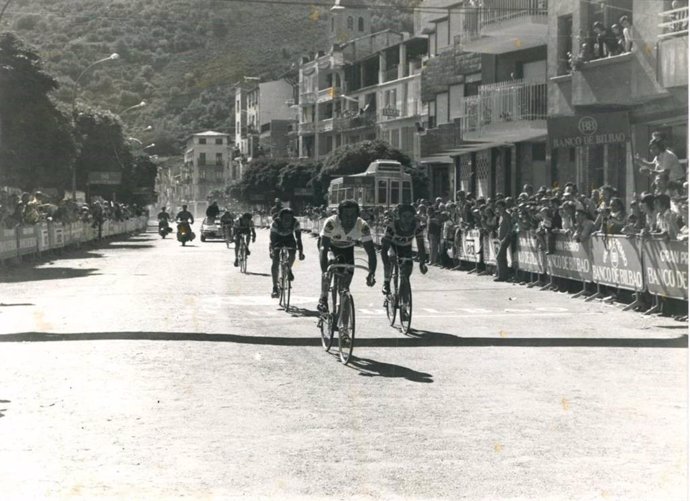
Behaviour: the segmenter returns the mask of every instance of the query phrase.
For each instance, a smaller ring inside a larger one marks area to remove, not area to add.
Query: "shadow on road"
[[[381,362],[369,359],[353,357],[348,366],[360,371],[360,375],[368,377],[404,378],[410,381],[422,383],[433,383],[433,375],[426,373],[417,371],[403,366]]]
[[[272,276],[268,273],[250,272],[248,271],[245,273],[246,275],[255,276],[269,277]]]
[[[29,268],[31,269],[22,268],[8,271],[6,275],[0,276],[0,283],[12,283],[48,280],[53,280],[77,278],[85,277],[89,276],[100,275],[97,268],[78,268],[56,267],[51,267],[47,268]]]
[[[355,350],[359,347],[393,347],[397,348],[414,347],[530,347],[538,348],[567,347],[615,348],[688,348],[688,335],[672,338],[502,338],[480,337],[462,337],[444,333],[425,331],[416,331],[422,336],[413,338],[357,338]],[[138,340],[226,342],[244,344],[287,346],[321,346],[321,337],[300,337],[254,336],[231,334],[216,334],[185,332],[131,332],[54,333],[38,332],[29,332],[0,335],[0,342],[35,342],[81,340]]]
[[[34,306],[34,303],[0,303],[0,308],[4,307],[21,306]]]
[[[320,313],[316,310],[312,310],[304,308],[300,308],[291,306],[289,312],[292,317],[319,317]]]
[[[155,246],[151,244],[141,244],[138,243],[134,244],[110,244],[105,247],[106,250],[117,249],[130,249],[134,250],[146,248],[152,248]]]

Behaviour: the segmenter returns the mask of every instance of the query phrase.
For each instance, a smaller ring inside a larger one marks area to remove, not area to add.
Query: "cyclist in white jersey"
[[[332,251],[336,260],[343,264],[354,264],[354,247],[357,242],[361,243],[368,256],[368,265],[369,273],[367,277],[367,285],[371,287],[375,284],[375,273],[377,264],[376,253],[369,226],[363,219],[359,217],[360,209],[358,203],[353,200],[345,200],[339,204],[337,214],[326,219],[320,235],[321,244],[320,251],[320,262],[322,274],[321,294],[317,308],[322,312],[328,310],[327,300],[329,283],[325,276],[329,264],[328,252]],[[348,287],[352,279],[353,272],[348,272],[345,286]]]

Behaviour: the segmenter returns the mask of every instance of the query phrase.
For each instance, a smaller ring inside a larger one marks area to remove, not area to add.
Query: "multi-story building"
[[[294,85],[286,79],[282,79],[266,82],[261,82],[252,77],[246,77],[235,85],[235,143],[237,147],[237,152],[243,157],[237,160],[241,163],[260,155],[278,158],[288,156],[288,143],[287,130],[290,123],[295,121],[296,113],[291,107],[294,103]]]
[[[422,100],[428,113],[421,144],[422,160],[429,168],[432,195],[452,198],[457,190],[473,192],[480,196],[492,196],[497,193],[514,194],[525,183],[541,185],[550,183],[545,167],[547,163],[546,136],[547,95],[546,72],[548,19],[545,2],[530,0],[495,0],[481,4],[449,3],[443,15],[426,21],[420,28],[429,35],[429,57],[422,76]]]
[[[649,188],[649,178],[640,174],[634,163],[634,154],[648,158],[648,142],[653,131],[660,133],[687,168],[688,80],[688,6],[673,8],[670,1],[649,2],[636,0],[606,0],[599,2],[564,0],[549,6],[548,82],[549,142],[547,151],[551,151],[551,162],[547,168],[548,179],[555,181],[573,180],[586,190],[608,183],[628,198]],[[621,16],[626,16],[632,25],[633,43],[631,52],[593,60],[587,49],[592,43],[591,33],[594,22],[601,22],[606,26],[620,23]]]
[[[186,202],[190,210],[196,215],[202,214],[208,204],[207,196],[213,189],[221,189],[227,184],[237,179],[240,173],[236,172],[233,180],[233,167],[230,160],[233,149],[229,134],[211,131],[193,134],[187,139],[184,157],[184,165],[191,181],[190,197]]]
[[[332,47],[329,53],[319,52],[314,59],[303,58],[300,65],[299,94],[299,157],[318,159],[327,155],[339,146],[379,137],[413,157],[418,157],[419,149],[414,132],[421,117],[421,105],[419,101],[419,91],[421,76],[421,60],[427,51],[427,38],[412,38],[408,35],[388,30],[376,33],[364,35]],[[351,13],[347,9],[341,14],[349,18]]]

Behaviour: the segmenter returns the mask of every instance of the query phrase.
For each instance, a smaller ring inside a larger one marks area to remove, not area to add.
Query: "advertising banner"
[[[6,229],[2,228],[4,229],[0,229],[0,260],[4,259],[13,258],[17,256],[17,235],[15,229]]]
[[[517,249],[516,256],[518,269],[526,272],[544,274],[546,270],[545,256],[544,252],[539,249],[536,237],[528,232],[519,232],[517,239]]]
[[[547,261],[547,273],[553,276],[563,278],[576,280],[584,282],[592,282],[593,278],[592,267],[591,245],[589,241],[582,243],[577,242],[564,235],[559,234],[555,235],[554,252],[546,255]]]
[[[607,236],[593,235],[591,239],[593,260],[592,265],[593,282],[600,284],[639,292],[644,290],[644,281],[641,250],[638,240],[620,235],[611,235]]]
[[[455,257],[460,260],[478,263],[481,259],[481,240],[480,231],[475,229],[465,230],[458,234],[459,238],[456,237],[455,246]]]
[[[18,255],[34,254],[38,249],[38,240],[34,226],[19,226],[17,229],[17,239]]]
[[[688,300],[688,244],[684,241],[670,241],[650,239],[642,239],[642,252],[647,290],[652,294],[684,300]]]

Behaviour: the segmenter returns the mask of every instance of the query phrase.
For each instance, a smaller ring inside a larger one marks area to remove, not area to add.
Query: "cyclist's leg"
[[[271,267],[271,272],[273,287],[273,291],[277,290],[278,284],[278,279],[280,259],[280,245],[274,245],[272,248],[271,258],[272,262]]]
[[[288,258],[289,276],[291,281],[295,278],[292,272],[292,268],[296,258],[296,248],[297,244],[295,240],[294,236],[289,236],[285,238],[286,245],[289,249],[289,260]]]
[[[397,258],[412,258],[412,246],[394,246]],[[404,261],[400,266],[400,271],[401,277],[405,277],[409,279],[413,269],[413,261]]]
[[[245,243],[247,254],[248,255],[250,255],[249,247],[251,239],[251,236],[249,231],[248,230],[245,234]]]
[[[238,256],[239,252],[240,242],[241,235],[239,231],[235,232],[234,239],[234,247],[235,259],[234,266],[238,266]]]
[[[335,254],[337,259],[338,255],[342,256],[340,263],[345,264],[354,265],[354,246],[339,249],[339,254]],[[342,287],[348,290],[353,278],[354,270],[347,272],[343,278]]]

